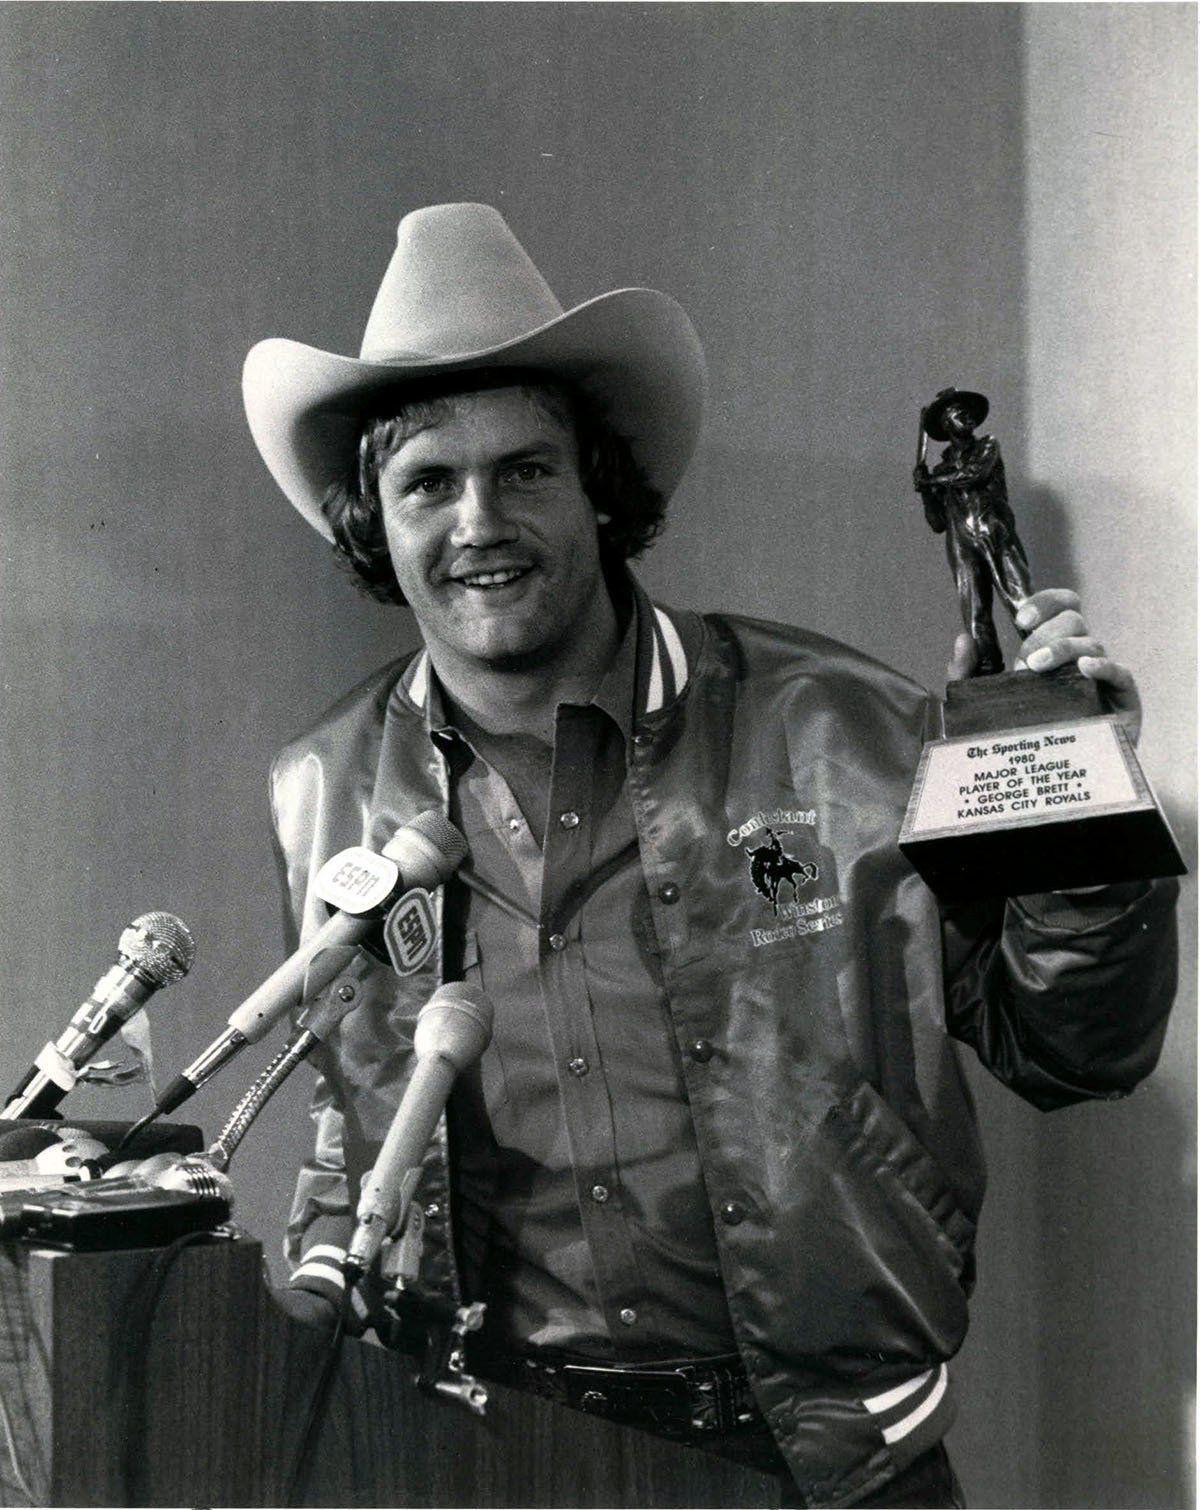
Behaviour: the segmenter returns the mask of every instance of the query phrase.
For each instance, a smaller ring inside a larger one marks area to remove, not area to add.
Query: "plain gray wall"
[[[246,349],[269,334],[353,353],[402,212],[426,202],[476,198],[499,205],[566,305],[627,283],[665,288],[692,312],[710,356],[714,400],[700,453],[642,576],[666,600],[801,622],[852,642],[937,685],[956,625],[951,580],[909,487],[919,406],[948,382],[988,392],[1037,581],[1082,583],[1096,623],[1146,676],[1146,768],[1194,853],[1192,654],[1194,9],[1185,6],[53,5],[0,8],[0,342],[4,475],[0,666],[6,712],[0,736],[0,978],[8,1011],[0,1080],[11,1083],[109,962],[120,927],[148,907],[177,910],[200,944],[193,976],[151,1006],[161,1075],[187,1063],[280,956],[279,910],[266,820],[265,771],[272,752],[359,677],[415,640],[408,616],[361,601],[271,483],[244,428],[237,381]],[[972,1336],[956,1371],[965,1401],[951,1444],[973,1504],[1158,1506],[1190,1503],[1188,1420],[1194,1341],[1194,994],[1191,968],[1160,1074],[1128,1103],[1042,1117],[975,1075],[993,1170]],[[276,1253],[295,1166],[308,1139],[302,1076],[271,1106],[235,1164],[241,1221]],[[192,1104],[210,1137],[275,1044],[261,1046]],[[146,1091],[76,1093],[77,1115],[138,1116]]]

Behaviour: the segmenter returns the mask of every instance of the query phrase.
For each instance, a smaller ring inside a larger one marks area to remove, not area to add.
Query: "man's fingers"
[[[956,638],[952,655],[946,669],[947,681],[964,680],[972,674],[977,660],[976,646],[970,634],[962,632]]]
[[[1091,632],[1082,615],[1077,610],[1064,610],[1047,619],[1023,638],[1020,648],[1020,655],[1027,661],[1033,652],[1056,641],[1089,636]]]
[[[1105,656],[1104,646],[1095,638],[1085,635],[1076,635],[1058,639],[1029,651],[1029,641],[1022,646],[1022,660],[1029,671],[1044,672],[1077,660],[1082,656],[1101,658]]]
[[[1101,685],[1105,702],[1113,712],[1119,713],[1135,745],[1139,737],[1142,719],[1142,705],[1135,678],[1128,668],[1102,655],[1083,655],[1078,662],[1079,672]]]
[[[1015,615],[1015,621],[1019,630],[1027,632],[1041,625],[1062,611],[1080,609],[1080,596],[1072,590],[1060,588],[1047,588],[1034,593],[1020,604]]]

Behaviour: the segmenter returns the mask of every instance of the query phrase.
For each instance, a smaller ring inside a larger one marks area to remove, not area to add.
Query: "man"
[[[989,403],[984,395],[949,388],[941,391],[923,415],[923,428],[932,439],[950,442],[932,473],[922,460],[914,469],[914,486],[922,497],[927,522],[936,533],[945,533],[947,554],[956,583],[964,625],[974,644],[974,675],[1002,672],[1004,663],[992,615],[993,586],[1014,616],[1031,592],[1029,568],[1008,502],[1004,467],[997,442],[990,436],[975,437],[974,431],[987,415]]]
[[[1155,1063],[1173,983],[1170,883],[940,910],[895,846],[930,707],[923,691],[868,658],[800,629],[653,606],[623,565],[652,539],[698,434],[704,367],[691,323],[666,295],[625,289],[564,313],[501,218],[485,206],[451,205],[406,216],[357,360],[274,339],[253,349],[244,377],[250,427],[276,480],[376,595],[411,604],[424,646],[367,681],[276,760],[273,805],[297,925],[308,932],[322,920],[310,878],[343,845],[378,842],[422,810],[440,806],[467,836],[471,857],[444,895],[442,957],[403,981],[380,965],[374,988],[327,1045],[314,1102],[317,1146],[299,1181],[289,1240],[296,1289],[335,1299],[357,1196],[403,1090],[413,1018],[442,975],[479,980],[496,1006],[496,1034],[475,1075],[464,1078],[427,1160],[409,1228],[394,1255],[399,1294],[372,1296],[372,1322],[398,1346],[443,1328],[468,1301],[488,1304],[472,1367],[787,1476],[789,1503],[950,1505],[960,1500],[940,1442],[953,1413],[946,1363],[963,1341],[984,1172],[970,1102],[947,1033],[972,1045],[992,1071],[1040,1107],[1125,1094]],[[1134,713],[1133,682],[1088,633],[1073,594],[1051,589],[1021,605],[1028,664],[1077,662]],[[792,891],[756,884],[752,857],[785,833]]]

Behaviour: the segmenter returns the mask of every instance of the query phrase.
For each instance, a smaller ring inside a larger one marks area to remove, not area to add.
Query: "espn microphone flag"
[[[356,845],[337,853],[322,866],[313,889],[334,911],[328,921],[265,980],[229,1017],[227,1029],[162,1092],[153,1111],[138,1127],[182,1104],[249,1043],[257,1042],[308,994],[322,990],[342,969],[337,947],[360,943],[378,927],[382,912],[404,888],[435,887],[449,878],[467,855],[467,842],[439,810],[428,810],[397,830],[379,853]]]

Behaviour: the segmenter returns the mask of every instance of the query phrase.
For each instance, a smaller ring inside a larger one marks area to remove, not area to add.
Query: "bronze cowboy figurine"
[[[972,433],[988,414],[989,402],[982,394],[949,388],[942,390],[922,413],[920,452],[913,476],[914,486],[922,496],[926,519],[933,531],[946,535],[947,554],[955,577],[964,624],[974,643],[977,658],[971,676],[1003,672],[1004,663],[992,615],[993,587],[1012,614],[1032,590],[1028,564],[1008,502],[1004,468],[998,444],[992,436]],[[930,471],[924,460],[927,438],[948,443],[939,463]]]

